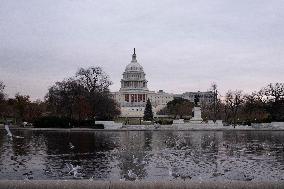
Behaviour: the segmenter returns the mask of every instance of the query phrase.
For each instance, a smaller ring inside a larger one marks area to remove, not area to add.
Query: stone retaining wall
[[[128,189],[132,188],[139,189],[220,189],[245,189],[284,189],[284,182],[253,182],[237,181],[215,182],[188,181],[160,181],[156,182],[136,181],[131,182],[129,181],[114,182],[108,181],[79,180],[36,180],[38,181],[22,180],[15,181],[9,180],[0,180],[0,188],[14,189],[90,189],[88,188],[97,189]]]

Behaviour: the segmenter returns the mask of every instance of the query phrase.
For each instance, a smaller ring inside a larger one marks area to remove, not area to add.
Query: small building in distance
[[[177,94],[173,96],[176,98],[181,98],[186,99],[192,102],[194,102],[195,96],[198,96],[201,103],[213,103],[214,97],[214,93],[212,91],[208,91],[204,92],[196,91],[198,92],[186,92],[182,94]]]
[[[175,98],[182,98],[190,100],[193,103],[195,95],[199,95],[201,102],[209,103],[213,101],[213,92],[210,91],[206,92],[186,92],[182,94],[177,94],[167,93],[162,90],[157,91],[159,92],[151,91],[148,88],[148,82],[146,79],[146,75],[142,66],[138,63],[136,55],[135,48],[133,53],[131,62],[126,66],[125,70],[122,75],[121,84],[121,89],[117,92],[112,92],[113,97],[120,106],[121,110],[121,117],[143,117],[147,99],[149,99],[151,102],[154,115],[160,110],[166,106],[168,102],[172,101]]]

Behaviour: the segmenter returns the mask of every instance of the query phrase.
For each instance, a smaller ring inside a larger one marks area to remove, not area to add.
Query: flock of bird
[[[76,178],[84,178],[80,175],[83,175],[77,171],[81,169],[80,165],[74,166],[71,164],[66,164],[66,165],[69,170],[68,174],[73,174],[73,177]],[[4,127],[7,133],[7,135],[12,142],[13,138],[24,138],[24,137],[11,134],[13,133],[11,132],[8,124],[7,125],[6,123]],[[75,147],[70,141],[69,143],[69,147],[71,150],[75,148]]]
[[[66,166],[68,170],[68,175],[73,175],[73,178],[79,179],[83,179],[82,175],[84,174],[80,173],[80,170],[82,170],[81,166],[77,165],[75,166],[70,163],[66,163]],[[177,179],[177,178],[184,179],[191,179],[190,177],[186,176],[184,176],[173,171],[171,166],[167,166],[168,172],[169,177]],[[5,124],[5,129],[10,140],[13,140],[13,138],[24,138],[24,137],[13,135],[12,132],[11,132],[8,124]],[[127,179],[131,180],[135,180],[134,181],[139,179],[138,175],[134,173],[134,171],[130,169],[127,173]],[[69,143],[69,149],[71,150],[75,149],[75,147],[70,141]],[[136,164],[138,163],[138,159],[133,155],[133,163]],[[146,164],[146,162],[144,160],[140,163],[145,164]],[[93,176],[89,179],[93,180]],[[145,158],[147,156],[146,154]],[[212,145],[214,144],[209,144]],[[124,179],[125,181],[125,178]]]
[[[68,169],[69,170],[68,175],[72,174],[73,176],[73,178],[79,179],[83,179],[82,175],[83,174],[78,171],[82,169],[81,166],[77,165],[75,166],[70,163],[66,163],[66,166]],[[11,132],[8,124],[5,124],[5,129],[10,140],[13,140],[13,138],[24,138],[24,137],[11,134],[13,133]],[[134,181],[138,179],[137,173],[136,175],[132,170],[128,170],[128,171],[127,175],[129,180],[134,180]],[[173,172],[171,167],[168,168],[168,173],[170,177],[173,177],[175,178],[182,177],[178,174]],[[76,147],[70,142],[69,143],[69,149],[72,150]],[[133,154],[133,159],[136,164],[137,162],[137,160]],[[93,180],[93,177],[89,178],[92,180]],[[144,161],[141,163],[145,163]]]

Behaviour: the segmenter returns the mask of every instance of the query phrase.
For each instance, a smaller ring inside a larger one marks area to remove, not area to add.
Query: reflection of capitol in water
[[[145,132],[141,131],[134,132],[128,131],[123,131],[125,132],[120,132],[119,150],[120,152],[118,157],[117,155],[117,165],[120,169],[120,179],[135,180],[129,173],[131,172],[132,174],[137,176],[137,179],[143,179],[147,176],[146,165],[146,155],[145,148],[147,144],[147,140],[146,136]]]
[[[213,143],[215,147],[221,147],[220,141],[224,140],[223,139],[223,132],[217,132],[212,134],[212,132],[207,132],[209,133],[197,131],[183,132],[163,131],[159,131],[161,132],[153,132],[153,136],[152,137],[153,139],[151,145],[153,150],[161,150],[167,148],[175,148],[179,149],[183,147],[186,147],[192,149],[200,150],[208,145],[213,145]]]
[[[218,161],[216,158],[209,156],[204,157],[204,151],[211,150],[215,152],[222,147],[221,140],[222,142],[223,132],[210,133],[212,132],[179,132],[165,131],[153,132],[149,131],[147,132],[141,131],[121,132],[120,150],[123,151],[117,160],[118,164],[121,169],[120,175],[127,175],[128,170],[132,171],[141,178],[147,177],[147,175],[154,175],[158,176],[158,179],[167,179],[170,177],[169,170],[176,172],[178,174],[190,177],[189,173],[185,169],[190,165],[192,169],[197,169],[194,171],[198,172],[199,167],[195,165],[195,160],[198,158],[200,162],[202,162],[207,165],[211,165],[210,171],[215,170],[216,173],[218,169]],[[187,162],[183,164],[184,160]]]

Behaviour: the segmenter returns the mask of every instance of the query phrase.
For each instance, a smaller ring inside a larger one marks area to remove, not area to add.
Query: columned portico
[[[131,94],[127,93],[129,94],[124,94],[125,103],[126,102],[146,102],[147,96],[147,94],[140,94],[142,93],[138,94],[140,93],[136,94]]]

